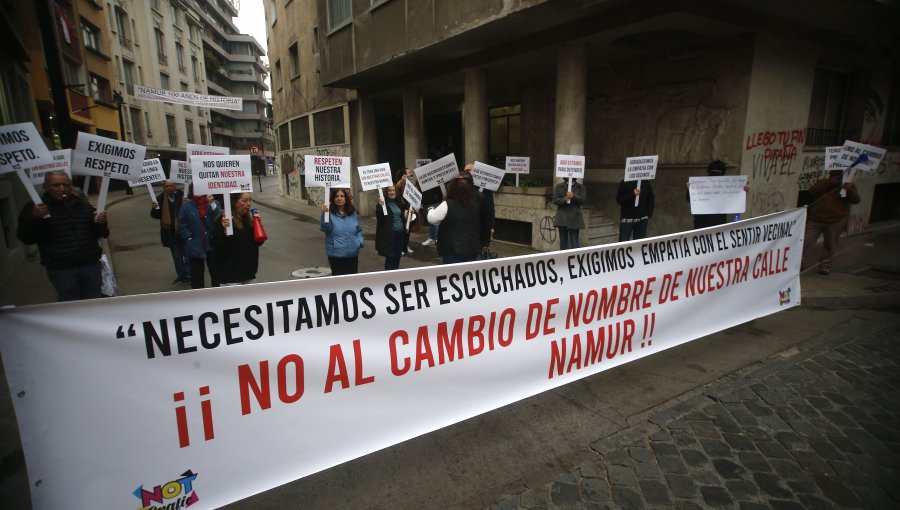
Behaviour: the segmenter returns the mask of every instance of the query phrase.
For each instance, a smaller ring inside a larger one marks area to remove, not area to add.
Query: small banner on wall
[[[174,91],[154,88],[138,85],[134,85],[134,96],[138,99],[209,108],[215,108],[229,110],[243,110],[242,98],[224,96],[206,95],[184,91]]]
[[[386,272],[21,307],[0,314],[0,350],[19,425],[34,509],[83,508],[175,508],[191,500],[203,508],[218,507],[608,369],[800,304],[799,270],[806,210],[797,209],[712,228],[577,250]]]

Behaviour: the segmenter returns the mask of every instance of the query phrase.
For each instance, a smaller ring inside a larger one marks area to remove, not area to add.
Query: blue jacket
[[[221,205],[216,201],[216,210],[211,210],[208,203],[205,224],[205,228],[201,221],[198,205],[191,199],[183,204],[178,215],[179,235],[186,241],[185,248],[185,255],[191,258],[206,258],[208,252],[213,250],[210,240],[210,235],[214,229],[214,220],[222,211]]]
[[[324,212],[320,219],[320,230],[326,233],[326,252],[328,257],[347,258],[356,257],[364,244],[364,240],[361,228],[358,221],[358,217],[356,213],[350,215],[344,216],[334,213],[330,214],[330,222],[324,222]]]

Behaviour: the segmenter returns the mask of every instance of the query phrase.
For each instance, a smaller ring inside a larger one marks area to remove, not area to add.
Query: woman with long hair
[[[401,257],[404,253],[407,236],[406,221],[408,210],[404,208],[395,186],[389,186],[384,191],[385,199],[379,201],[379,205],[376,209],[376,223],[375,246],[379,255],[385,257],[384,270],[390,270],[399,269]],[[383,212],[386,208],[387,213]]]
[[[320,230],[325,233],[326,250],[332,275],[354,274],[358,273],[358,254],[364,243],[362,231],[349,188],[331,188],[329,203],[322,206],[322,213],[320,221]]]
[[[490,235],[486,228],[488,222],[480,205],[479,197],[473,184],[471,175],[464,172],[446,184],[447,194],[446,200],[436,207],[429,207],[427,217],[429,223],[440,226],[438,233],[437,250],[444,264],[473,261],[489,241]]]
[[[255,282],[259,259],[259,248],[264,241],[257,242],[254,237],[253,224],[253,216],[260,216],[256,210],[251,213],[252,198],[250,193],[232,193],[230,197],[232,208],[232,217],[228,218],[223,212],[215,219],[212,241],[215,248],[213,255],[216,259],[216,266],[221,284],[246,284]],[[226,235],[226,230],[229,225],[233,225],[233,232],[231,236]]]

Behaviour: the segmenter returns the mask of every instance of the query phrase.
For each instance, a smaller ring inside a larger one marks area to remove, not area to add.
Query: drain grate
[[[291,272],[291,276],[295,278],[301,279],[322,277],[331,275],[331,270],[327,267],[310,267],[296,270]]]

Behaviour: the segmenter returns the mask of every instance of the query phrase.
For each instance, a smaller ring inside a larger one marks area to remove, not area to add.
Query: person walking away
[[[325,245],[330,267],[333,275],[356,274],[358,270],[358,254],[364,243],[362,231],[349,189],[341,188],[332,188],[330,195],[330,203],[322,206],[323,211],[320,221],[320,230],[325,233]],[[325,213],[329,213],[329,220],[325,222]]]
[[[638,181],[627,181],[621,180],[618,187],[616,200],[620,206],[620,229],[618,241],[621,242],[633,239],[642,239],[646,237],[649,220],[653,213],[655,205],[654,193],[650,181],[643,181],[639,189],[637,185]],[[635,205],[636,196],[639,204]]]
[[[69,175],[59,170],[45,174],[41,204],[26,203],[19,216],[17,234],[19,240],[28,245],[37,244],[42,264],[45,268],[49,279],[56,291],[58,301],[68,301],[97,298],[101,297],[101,270],[100,261],[102,250],[99,244],[99,238],[107,238],[110,234],[106,212],[98,213],[83,195],[74,193]]]
[[[253,224],[253,216],[259,217],[259,213],[255,210],[251,213],[252,198],[250,193],[232,193],[229,198],[232,204],[232,218],[228,218],[223,211],[217,216],[214,222],[211,239],[214,249],[211,253],[216,260],[215,265],[218,275],[220,285],[241,285],[255,282],[259,263],[259,248],[264,241],[257,242],[254,237]],[[226,231],[230,224],[234,227],[232,235],[228,236]]]
[[[580,247],[580,230],[584,228],[584,223],[582,207],[586,200],[586,187],[573,177],[571,188],[568,192],[568,182],[564,180],[556,185],[552,199],[552,203],[558,207],[554,219],[554,226],[558,229],[560,237],[560,250]]]
[[[385,191],[385,200],[379,200],[379,205],[376,209],[376,223],[375,246],[379,255],[385,257],[384,270],[390,270],[399,269],[401,257],[403,255],[407,234],[405,223],[408,211],[403,208],[395,186],[388,186]],[[387,213],[383,212],[386,207]]]
[[[171,283],[175,284],[191,282],[191,272],[190,261],[185,252],[185,240],[178,233],[178,216],[184,200],[184,195],[171,180],[164,180],[163,185],[164,192],[157,196],[150,213],[151,217],[160,220],[160,239],[163,246],[169,248],[172,256],[176,272],[176,279]]]
[[[212,195],[193,195],[190,200],[183,204],[178,216],[179,234],[185,241],[185,252],[190,261],[191,281],[191,289],[205,288],[204,267],[204,262],[210,274],[210,282],[212,287],[219,287],[219,282],[214,259],[209,253],[214,249],[210,241],[210,233],[214,226],[214,220],[217,215],[216,211],[221,207]]]
[[[428,222],[440,226],[437,244],[437,250],[444,264],[474,261],[481,252],[483,246],[487,243],[490,235],[486,228],[487,223],[483,217],[479,199],[470,175],[464,172],[446,184],[448,198],[438,206],[429,208],[427,215]]]
[[[840,234],[846,229],[850,206],[860,202],[860,196],[854,182],[842,183],[842,170],[832,170],[827,177],[819,180],[810,187],[809,194],[813,201],[807,208],[807,219],[804,237],[803,260],[805,261],[813,250],[820,235],[823,236],[823,250],[818,263],[818,272],[823,275],[829,275],[832,268],[834,255]],[[841,196],[841,190],[846,190],[845,196]]]

